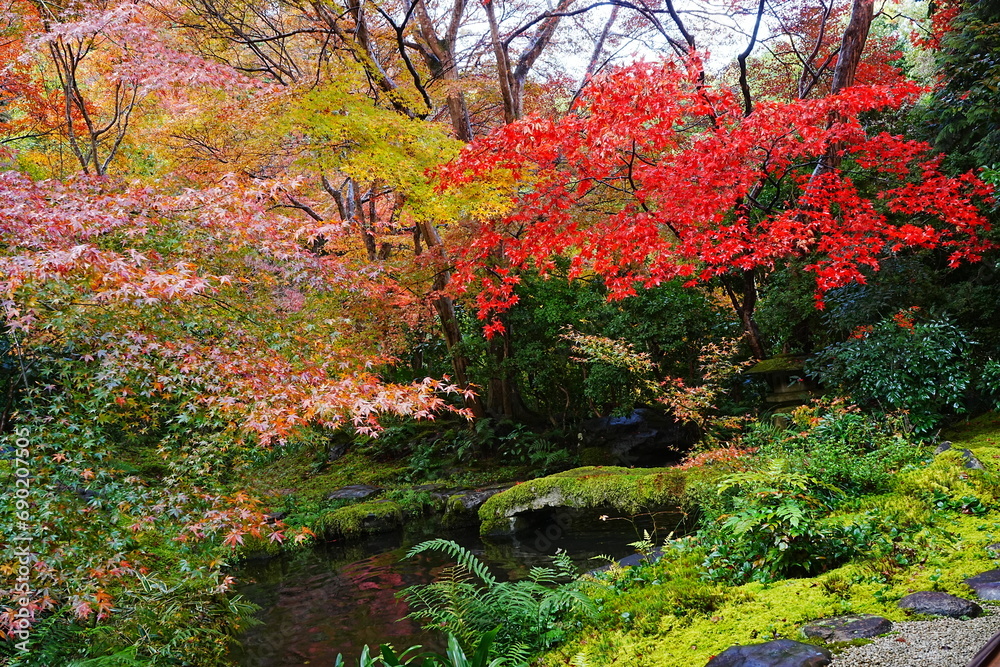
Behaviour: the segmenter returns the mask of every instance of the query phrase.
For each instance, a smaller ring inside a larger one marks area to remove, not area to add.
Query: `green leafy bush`
[[[790,471],[779,460],[766,469],[734,474],[721,480],[716,489],[721,501],[716,514],[700,533],[700,538],[710,549],[704,563],[706,578],[713,580],[741,583],[748,581],[773,581],[784,577],[810,575],[827,570],[859,552],[860,545],[865,544],[869,535],[853,535],[860,527],[846,528],[824,521],[832,507],[832,498],[842,494],[840,490],[804,473]]]
[[[469,551],[451,540],[437,539],[421,543],[409,551],[407,558],[429,551],[443,552],[456,561],[456,565],[446,569],[436,582],[426,585],[411,586],[401,592],[413,610],[408,617],[422,620],[426,629],[443,630],[455,636],[462,645],[468,647],[495,628],[497,632],[490,654],[520,663],[536,651],[550,647],[565,636],[567,619],[572,612],[595,613],[596,608],[576,577],[575,568],[566,554],[554,556],[552,568],[531,568],[527,579],[503,582],[496,579],[485,564]]]
[[[708,552],[704,565],[708,579],[736,583],[818,574],[856,557],[880,556],[892,550],[891,538],[880,527],[879,518],[863,515],[847,521],[830,516],[854,498],[892,491],[897,485],[897,472],[909,470],[928,456],[908,435],[901,415],[869,416],[840,399],[797,408],[791,415],[792,423],[788,430],[759,424],[746,435],[743,444],[758,449],[750,470],[725,477],[701,492],[704,514],[699,539]]]
[[[977,385],[992,391],[980,381],[974,369],[972,350],[975,343],[970,337],[947,319],[935,318],[917,321],[913,310],[903,311],[874,325],[858,328],[849,340],[827,347],[807,364],[807,372],[830,388],[836,388],[852,396],[858,402],[876,407],[884,411],[907,410],[914,429],[919,433],[929,433],[949,414],[958,414],[965,411],[965,399]]]

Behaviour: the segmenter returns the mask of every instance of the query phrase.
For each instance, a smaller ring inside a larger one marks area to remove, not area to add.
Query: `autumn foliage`
[[[106,639],[94,654],[142,645],[142,656],[178,664],[226,664],[229,639],[246,611],[231,594],[236,553],[312,538],[309,529],[287,527],[256,498],[228,486],[235,471],[297,446],[322,452],[336,432],[376,437],[387,419],[471,418],[526,415],[517,384],[544,374],[515,377],[511,337],[482,341],[479,333],[499,334],[526,272],[592,278],[593,293],[619,298],[675,280],[705,289],[703,303],[732,302],[749,336],[721,343],[688,340],[690,377],[664,378],[663,355],[589,332],[563,335],[582,362],[636,377],[637,396],[721,441],[741,421],[719,415],[723,395],[746,361],[734,361],[744,340],[763,350],[753,317],[759,283],[794,261],[815,279],[817,305],[831,289],[867,280],[890,257],[917,249],[939,252],[950,267],[976,261],[991,247],[981,206],[993,193],[975,174],[947,175],[927,145],[875,129],[925,92],[897,72],[894,36],[875,35],[851,80],[859,84],[831,95],[848,5],[730,3],[735,12],[769,12],[768,50],[723,71],[713,72],[679,16],[665,28],[657,10],[616,2],[582,76],[551,64],[590,38],[584,9],[573,10],[577,28],[564,35],[558,17],[528,3],[513,3],[498,17],[494,3],[216,3],[184,0],[43,2],[8,0],[0,25],[0,382],[0,454],[15,432],[32,434],[30,526],[0,515],[1,575],[13,574],[11,534],[30,533],[32,590],[22,598],[5,577],[0,583],[0,641],[27,624],[43,646],[50,630]],[[629,37],[662,45],[671,58],[611,67]],[[729,447],[689,459],[687,466],[734,462],[748,453]],[[934,17],[934,35],[946,31],[954,6]],[[562,426],[572,421],[570,391],[563,386]],[[485,327],[465,315],[461,298],[475,304]],[[719,342],[739,325],[718,324]]]
[[[989,245],[981,236],[989,226],[975,204],[992,191],[973,174],[948,177],[927,145],[885,133],[868,136],[860,120],[862,114],[895,110],[921,93],[914,84],[856,86],[837,95],[818,99],[761,102],[748,118],[731,91],[702,85],[691,71],[670,62],[634,65],[599,79],[584,92],[575,112],[556,120],[533,118],[513,124],[475,143],[442,172],[445,185],[491,177],[514,198],[510,214],[482,221],[461,260],[460,276],[469,285],[480,276],[480,266],[492,267],[477,298],[481,316],[489,317],[515,303],[519,269],[549,270],[558,254],[571,256],[572,276],[592,272],[602,277],[615,298],[680,277],[695,285],[738,271],[766,271],[794,257],[807,257],[806,270],[815,274],[818,306],[825,291],[853,282],[864,282],[866,270],[877,270],[884,256],[908,248],[944,248],[951,265],[978,260]],[[842,169],[813,173],[816,163],[834,145],[845,160]]]

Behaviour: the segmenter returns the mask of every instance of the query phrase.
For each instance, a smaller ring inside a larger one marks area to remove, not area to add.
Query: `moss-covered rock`
[[[751,374],[763,374],[779,372],[788,372],[801,371],[805,365],[805,358],[799,355],[784,354],[760,361],[745,372]]]
[[[512,519],[521,513],[548,508],[604,508],[632,515],[647,512],[682,507],[685,503],[685,493],[690,472],[672,468],[635,469],[615,467],[583,467],[520,484],[491,498],[479,509],[482,534],[510,531]]]
[[[328,534],[337,534],[347,536],[354,536],[371,532],[379,532],[397,527],[402,524],[403,513],[399,503],[384,500],[358,503],[330,511],[323,515],[320,522],[321,529]]]

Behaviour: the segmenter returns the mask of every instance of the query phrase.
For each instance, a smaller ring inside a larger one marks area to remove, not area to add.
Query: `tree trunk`
[[[456,384],[464,389],[469,386],[468,375],[469,360],[461,350],[462,335],[456,313],[453,299],[444,293],[450,281],[450,272],[446,269],[441,269],[435,277],[433,284],[434,293],[431,298],[433,306],[437,312],[454,371]],[[437,249],[443,253],[443,243],[437,230],[431,222],[425,221],[420,224],[420,233],[429,249]],[[487,416],[479,395],[475,395],[465,399],[465,405],[477,419]]]
[[[740,320],[755,359],[763,359],[767,355],[758,326],[754,318],[754,314],[758,296],[753,270],[743,270],[741,279],[731,280],[727,277],[723,277],[723,285]]]
[[[505,329],[505,334],[497,334],[489,341],[489,353],[495,366],[488,381],[487,390],[487,403],[486,410],[491,416],[516,420],[522,420],[529,412],[523,401],[517,380],[513,375],[509,366],[509,362],[512,358],[511,334],[509,320],[502,318]]]
[[[498,80],[504,111],[504,122],[508,124],[514,122],[518,117],[513,92],[514,83],[512,78],[508,53],[500,38],[499,29],[492,0],[484,0],[483,5],[487,14],[496,63]]]
[[[874,15],[874,0],[854,0],[850,20],[842,38],[842,42],[833,76],[831,95],[837,94],[854,83]],[[829,146],[825,155],[821,157],[810,180],[839,167],[841,161],[840,152],[843,146],[837,142]],[[840,119],[834,116],[829,119],[829,127]]]

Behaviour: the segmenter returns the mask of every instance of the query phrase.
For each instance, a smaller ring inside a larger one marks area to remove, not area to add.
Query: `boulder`
[[[710,660],[706,667],[824,667],[832,662],[832,654],[828,650],[815,646],[787,639],[780,639],[760,644],[730,647]]]
[[[453,489],[432,494],[435,499],[443,501],[445,514],[444,518],[446,524],[453,526],[466,523],[471,524],[478,523],[478,510],[490,498],[512,487],[514,484],[499,484],[477,489]]]
[[[451,495],[451,503],[460,503],[463,509],[467,511],[476,512],[490,498],[495,495],[512,487],[514,484],[502,484],[491,486],[476,490],[468,490],[456,493]]]
[[[951,449],[953,444],[949,441],[942,441],[935,449],[935,455],[940,454]]]
[[[898,602],[898,606],[914,613],[950,617],[954,618],[978,616],[982,612],[982,608],[974,602],[941,592],[927,592],[914,593],[906,596]]]
[[[800,628],[805,637],[817,637],[831,643],[842,642],[874,637],[890,631],[892,627],[892,623],[884,617],[873,615],[848,615],[816,621]]]
[[[479,510],[478,515],[481,520],[480,532],[485,535],[509,534],[527,529],[540,522],[552,524],[551,514],[562,515],[574,510],[582,510],[611,515],[633,515],[652,512],[676,512],[678,521],[684,516],[678,509],[684,501],[688,471],[667,468],[581,467],[519,484],[488,499]]]
[[[337,443],[339,444],[334,444],[329,447],[327,453],[327,461],[332,462],[342,458],[348,452],[348,443]]]
[[[960,452],[964,460],[964,467],[968,469],[981,470],[985,469],[984,465],[978,459],[970,449],[961,449]],[[937,446],[935,450],[936,455],[953,449],[951,441],[944,441]]]
[[[327,495],[327,500],[361,500],[382,492],[382,488],[361,484],[356,485],[351,485],[340,488],[333,491]]]
[[[983,470],[986,468],[981,461],[975,456],[971,450],[967,449],[963,449],[961,452],[965,461],[964,466],[966,469]]]
[[[582,446],[589,449],[602,448],[609,450],[615,464],[626,467],[655,467],[677,462],[681,457],[698,439],[697,429],[649,409],[639,408],[626,417],[606,417],[585,421],[582,425]]]
[[[1000,600],[1000,569],[994,569],[966,579],[965,583],[973,589],[981,600],[995,601]]]

